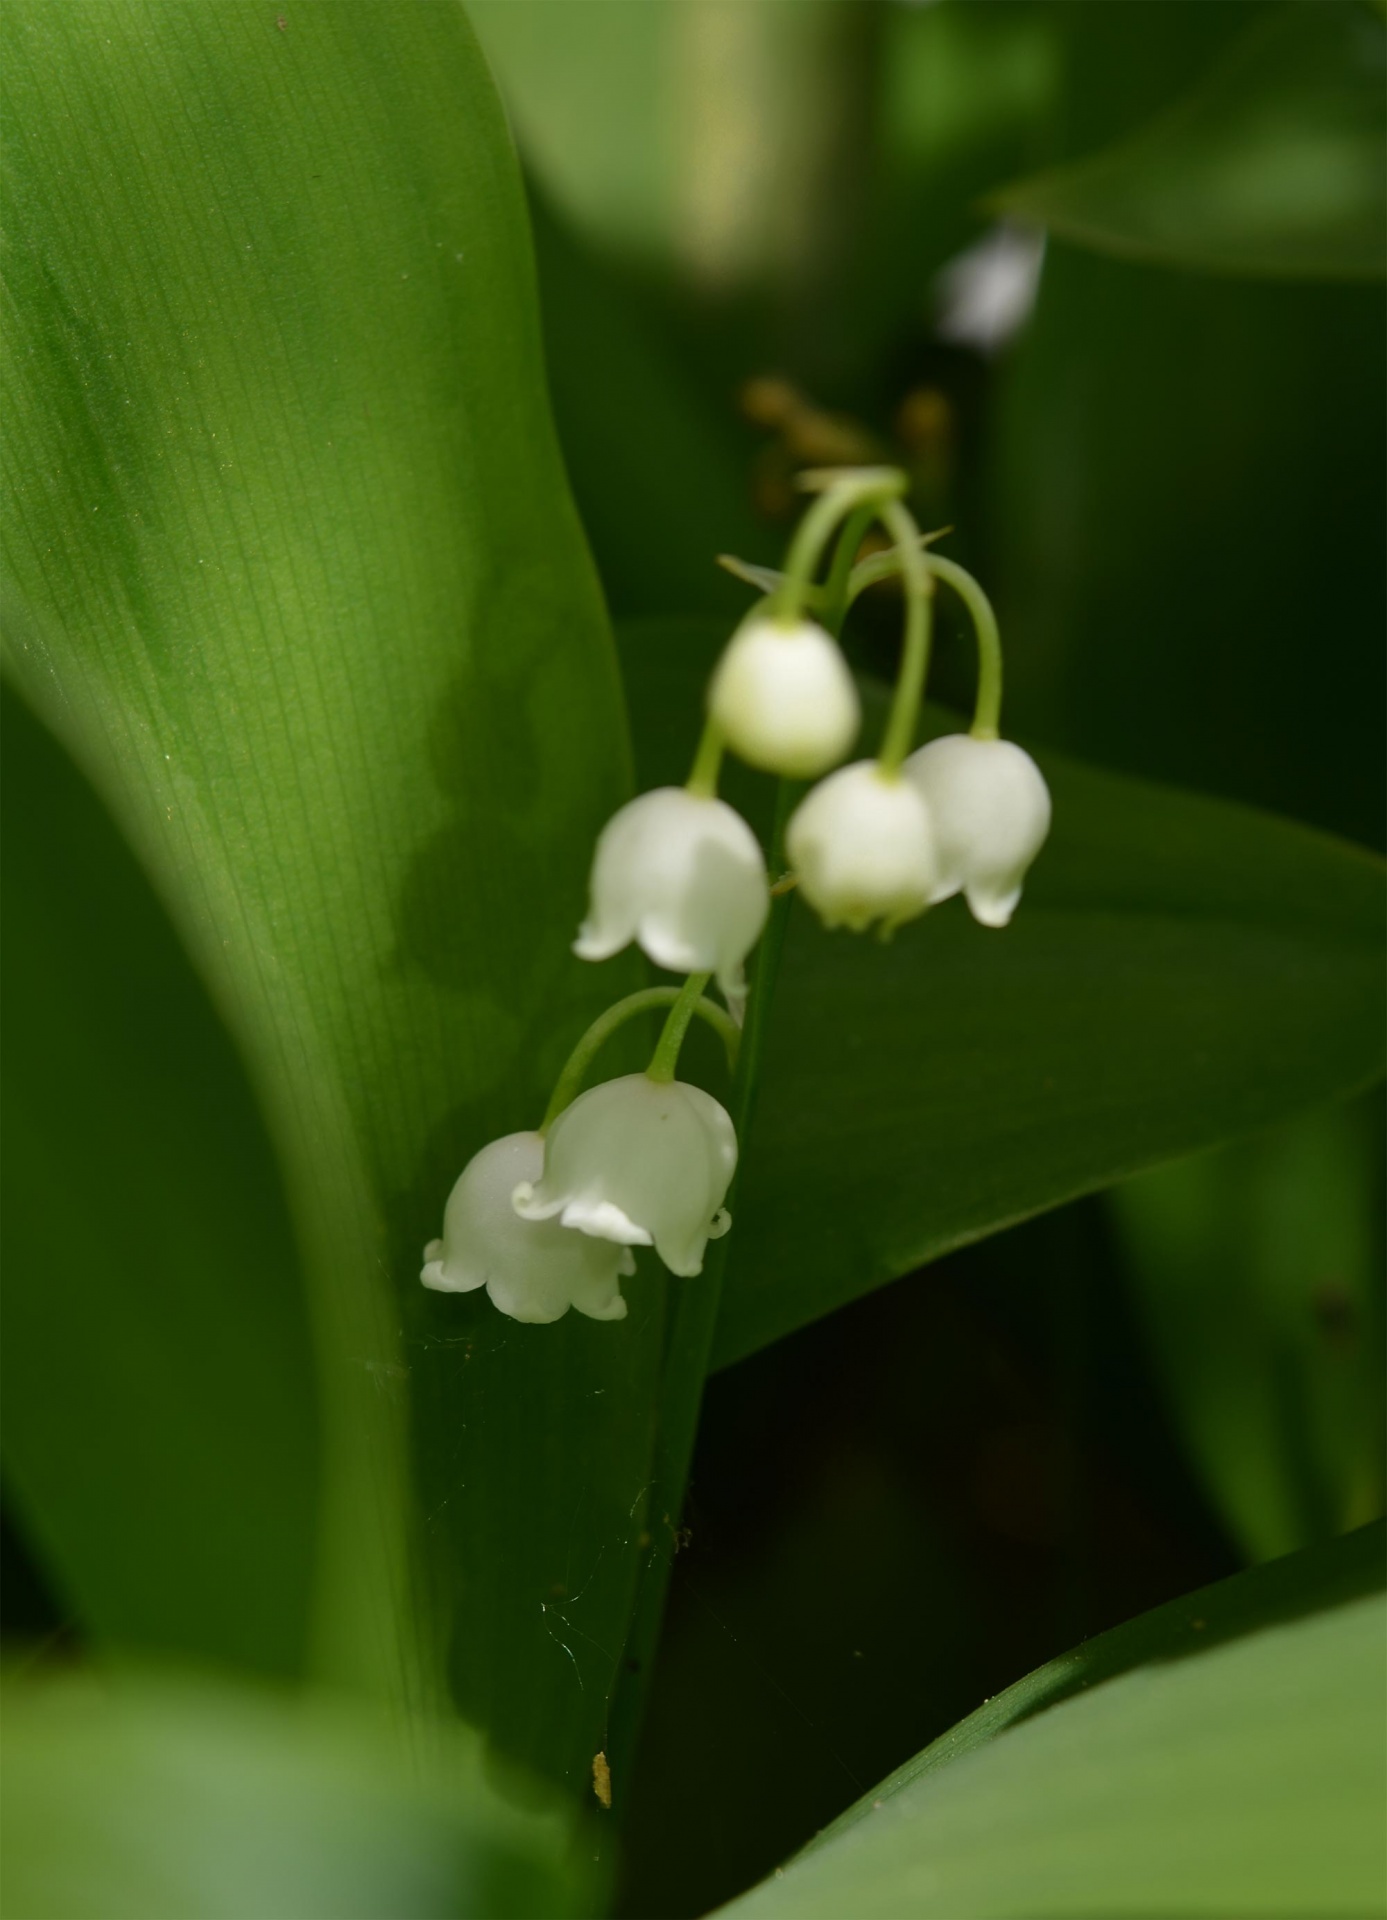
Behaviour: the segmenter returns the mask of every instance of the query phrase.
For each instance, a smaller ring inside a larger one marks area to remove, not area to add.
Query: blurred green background
[[[1381,217],[1383,13],[1365,0],[937,0],[478,0],[469,9],[506,105],[529,186],[550,388],[563,456],[615,622],[738,613],[746,592],[711,564],[719,550],[774,565],[795,512],[797,468],[885,456],[910,468],[916,509],[995,595],[1008,652],[1007,731],[1093,762],[1268,809],[1371,847],[1383,846],[1384,316]],[[1383,1112],[1376,1093],[1078,1203],[954,1254],[713,1377],[640,1761],[620,1899],[631,1919],[701,1913],[764,1873],[876,1780],[976,1705],[1073,1643],[1211,1579],[1361,1525],[1382,1512]],[[53,965],[72,936],[61,915],[128,856],[58,745],[16,704],[5,759],[16,790],[58,793],[81,831],[12,803],[5,884],[51,894]],[[4,1623],[23,1660],[41,1665],[82,1645],[79,1605],[46,1571],[41,1502],[20,1493],[3,1530]],[[184,976],[153,896],[140,923],[110,927],[113,980],[140,983],[100,1015],[134,1037]],[[285,1315],[283,1201],[271,1166],[199,1204],[233,1209],[262,1314]],[[192,994],[178,1045],[245,1097],[220,1026]],[[971,698],[969,638],[944,606],[933,692],[958,707]],[[859,667],[889,672],[897,613],[886,594],[849,631]],[[265,1500],[291,1557],[313,1489],[264,1465]],[[14,1038],[22,1126],[59,1091],[21,1025]],[[158,1060],[137,1046],[127,1123],[158,1109]],[[35,1194],[15,1214],[19,1257],[32,1258],[54,1204]],[[307,1338],[293,1315],[277,1351]],[[294,1402],[266,1387],[274,1419]]]

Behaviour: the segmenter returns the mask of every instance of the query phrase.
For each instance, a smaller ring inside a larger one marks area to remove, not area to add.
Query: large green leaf
[[[949,1916],[949,1920],[1005,1920],[1037,1915],[1364,1914],[1381,1910],[1384,1795],[1387,1791],[1382,1530],[1378,1528],[1191,1595],[1054,1661],[989,1703],[864,1798],[780,1873],[722,1911],[740,1916]]]
[[[17,3],[5,11],[10,200],[7,575],[9,660],[35,706],[87,769],[156,880],[245,1055],[279,1153],[309,1281],[327,1452],[316,1640],[318,1664],[400,1692],[445,1667],[456,1699],[549,1772],[585,1781],[635,1576],[663,1291],[638,1283],[628,1326],[516,1327],[481,1300],[423,1296],[418,1261],[458,1167],[487,1136],[536,1121],[552,1072],[589,1012],[622,982],[568,956],[594,832],[626,789],[624,727],[599,597],[561,472],[545,403],[523,199],[500,111],[464,17],[454,6],[189,7],[99,1],[75,10]],[[11,1274],[10,1286],[49,1286],[48,1272]],[[73,1289],[99,1279],[74,1262]]]
[[[1113,147],[1022,182],[994,197],[1006,211],[1046,226],[1064,239],[1115,254],[1184,267],[1287,278],[1375,279],[1387,269],[1387,92],[1387,29],[1357,0],[1294,0],[1251,29],[1199,87],[1144,128]]]
[[[950,1248],[1152,1164],[1250,1131],[1368,1082],[1382,1069],[1382,898],[1380,862],[1356,849],[1248,810],[1123,779],[1041,754],[1055,802],[1055,825],[1012,926],[999,933],[978,927],[957,899],[902,931],[889,946],[823,930],[797,907],[778,986],[715,1355],[723,1365]],[[708,628],[693,624],[632,626],[622,638],[642,784],[652,784],[686,763],[699,686],[718,640]]]
[[[1251,1558],[1268,1558],[1361,1523],[1382,1510],[1382,1288],[1380,1131],[1375,1100],[1307,1113],[1288,1127],[1153,1171],[1115,1189],[1109,1198],[1150,1349],[1191,1455],[1232,1531]]]
[[[717,1353],[724,1362],[953,1246],[1166,1158],[1249,1131],[1372,1080],[1382,1069],[1380,867],[1370,855],[1251,813],[1040,757],[1056,803],[1054,834],[1012,926],[994,940],[957,902],[902,933],[887,951],[825,935],[802,919],[789,946],[766,1063],[765,1092]]]
[[[88,786],[14,695],[3,700],[5,982],[10,1008],[3,1062],[5,1162],[3,1392],[0,1399],[6,1481],[77,1617],[109,1639],[279,1671],[301,1665],[308,1628],[318,1469],[317,1395],[301,1279],[279,1175],[238,1059],[149,886]]]
[[[543,1804],[524,1812],[506,1803],[484,1777],[477,1741],[459,1729],[427,1731],[428,1761],[410,1766],[404,1741],[330,1698],[290,1699],[199,1675],[155,1672],[108,1681],[86,1676],[12,1683],[5,1689],[6,1771],[3,1890],[6,1911],[29,1920],[358,1920],[542,1920],[586,1910],[590,1876],[571,1872],[572,1824]]]

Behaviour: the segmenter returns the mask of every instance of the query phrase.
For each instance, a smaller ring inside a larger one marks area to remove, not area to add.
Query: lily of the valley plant
[[[634,1272],[632,1247],[651,1247],[671,1273],[691,1278],[701,1273],[706,1245],[732,1225],[725,1203],[738,1160],[735,1123],[715,1097],[675,1077],[681,1046],[695,1014],[717,1028],[734,1060],[747,1003],[746,960],[766,927],[772,896],[767,860],[753,831],[716,792],[725,750],[786,781],[820,777],[787,821],[783,847],[792,868],[775,891],[798,890],[826,925],[883,935],[959,892],[982,926],[1005,927],[1050,825],[1050,794],[1031,757],[998,734],[1002,671],[997,623],[981,586],[959,566],[931,551],[903,502],[906,476],[888,468],[806,474],[816,497],[794,535],[781,574],[735,565],[766,594],[730,639],[710,681],[703,734],[686,787],[646,792],[619,810],[597,838],[587,915],[573,947],[580,958],[602,962],[634,941],[656,966],[688,974],[683,986],[638,992],[612,1005],[577,1042],[539,1127],[488,1143],[466,1165],[446,1204],[443,1237],[426,1247],[423,1285],[448,1292],[486,1288],[495,1307],[519,1321],[554,1322],[572,1307],[596,1320],[625,1318],[620,1280]],[[877,756],[841,765],[861,729],[861,702],[837,638],[849,607],[866,586],[897,573],[904,583],[905,627],[900,672]],[[977,702],[971,732],[936,739],[912,752],[928,668],[932,598],[938,580],[958,591],[972,615],[980,653]],[[669,1014],[647,1069],[581,1090],[585,1073],[603,1042],[628,1019],[663,1003]],[[879,521],[892,545],[857,563],[864,534]],[[727,1010],[704,996],[714,978]]]

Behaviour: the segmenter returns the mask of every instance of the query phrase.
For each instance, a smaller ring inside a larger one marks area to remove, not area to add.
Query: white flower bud
[[[619,1278],[635,1273],[634,1260],[628,1248],[567,1231],[555,1222],[522,1220],[516,1213],[511,1200],[518,1183],[539,1178],[543,1168],[545,1145],[540,1133],[525,1130],[491,1142],[471,1159],[452,1189],[445,1211],[444,1236],[426,1246],[422,1284],[437,1291],[466,1292],[485,1286],[496,1308],[518,1321],[544,1323],[560,1319],[571,1307],[597,1321],[625,1318],[628,1307],[619,1290]]]
[[[1025,873],[1047,836],[1051,819],[1051,800],[1045,781],[1031,757],[1014,743],[953,734],[931,742],[908,757],[902,770],[928,806],[935,833],[939,872],[931,904],[963,891],[972,914],[980,923],[992,927],[1006,926],[1020,898]]]
[[[929,812],[915,787],[899,777],[883,773],[876,761],[862,761],[831,774],[808,794],[788,823],[786,845],[803,894],[829,928],[842,925],[859,932],[880,919],[883,935],[922,912],[931,899],[937,876]]]
[[[706,1241],[724,1234],[731,1222],[721,1206],[737,1162],[737,1143],[732,1121],[720,1104],[703,1090],[680,1081],[657,1083],[642,1073],[611,1080],[585,1092],[558,1116],[550,1129],[541,1179],[518,1183],[513,1196],[515,1212],[525,1221],[548,1222],[557,1217],[563,1229],[625,1245],[651,1245],[671,1272],[686,1276],[701,1272]]]
[[[709,711],[729,746],[750,765],[790,778],[810,778],[822,773],[842,759],[854,743],[860,724],[860,705],[856,687],[839,646],[821,626],[806,619],[783,621],[757,614],[746,621],[733,636],[714,671],[709,691]]]
[[[753,832],[737,812],[718,798],[695,795],[682,788],[661,788],[643,794],[620,809],[605,826],[597,842],[590,884],[590,910],[572,950],[588,961],[607,959],[635,939],[653,962],[677,972],[713,972],[729,1001],[745,995],[743,960],[762,930],[769,910],[769,891],[763,855]]]

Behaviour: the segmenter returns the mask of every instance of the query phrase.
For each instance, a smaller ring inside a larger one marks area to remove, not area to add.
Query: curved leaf
[[[839,1916],[949,1915],[949,1920],[1005,1920],[1055,1912],[1076,1915],[1373,1913],[1381,1898],[1382,1817],[1387,1771],[1382,1729],[1387,1700],[1380,1526],[1186,1597],[1061,1658],[998,1697],[864,1798],[775,1877],[720,1911],[730,1915]]]
[[[1254,27],[1196,90],[1145,128],[1111,149],[1024,181],[991,197],[995,205],[1074,243],[1113,254],[1186,268],[1284,278],[1373,280],[1387,272],[1387,30],[1354,0],[1294,0]]]
[[[1149,1349],[1190,1454],[1219,1510],[1250,1559],[1284,1553],[1360,1523],[1383,1509],[1383,1390],[1379,1334],[1382,1312],[1380,1127],[1369,1101],[1308,1113],[1290,1126],[1153,1171],[1115,1189],[1109,1202]]]
[[[585,1784],[635,1575],[662,1294],[652,1289],[626,1328],[518,1328],[478,1301],[422,1297],[417,1267],[458,1167],[486,1137],[534,1121],[573,1033],[614,986],[568,955],[593,835],[626,789],[620,697],[596,584],[564,483],[544,396],[524,202],[499,107],[461,10],[450,5],[208,9],[102,0],[73,12],[24,3],[5,9],[10,221],[6,594],[10,660],[28,695],[90,773],[162,891],[245,1054],[280,1155],[310,1282],[327,1446],[317,1663],[401,1694],[448,1680],[463,1705],[546,1770]],[[546,1612],[569,1596],[570,1632]]]
[[[978,927],[957,900],[903,931],[888,949],[824,934],[803,915],[792,928],[767,1052],[764,1089],[717,1351],[722,1364],[957,1245],[1163,1160],[1266,1126],[1305,1107],[1366,1085],[1383,1070],[1381,865],[1370,855],[1250,811],[1095,772],[1040,754],[1055,802],[1055,828],[1012,925],[999,935]]]

